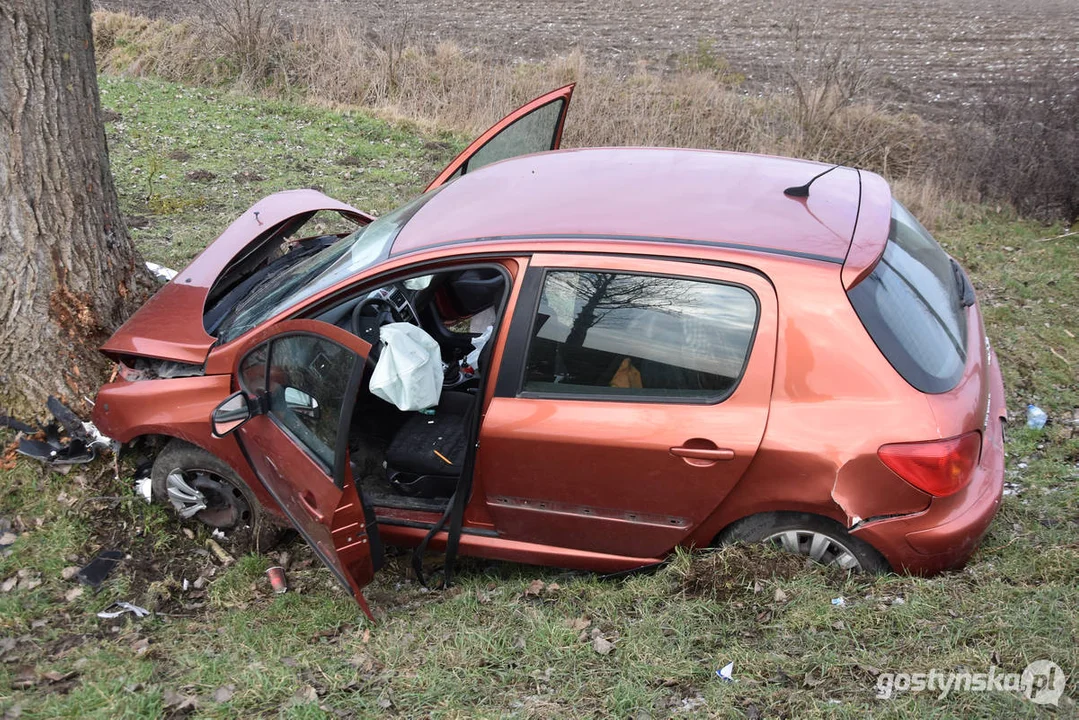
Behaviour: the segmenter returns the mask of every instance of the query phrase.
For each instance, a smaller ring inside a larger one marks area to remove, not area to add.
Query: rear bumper
[[[868,542],[884,555],[894,570],[924,575],[963,567],[975,551],[999,508],[1002,500],[1005,462],[1003,427],[1006,412],[1003,401],[1004,391],[999,369],[994,359],[991,368],[991,404],[989,420],[983,440],[981,460],[969,485],[954,496],[934,499],[926,510],[916,514],[873,522],[855,530],[851,533]]]

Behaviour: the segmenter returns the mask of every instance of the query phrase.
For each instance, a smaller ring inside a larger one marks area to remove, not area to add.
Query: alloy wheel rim
[[[784,530],[768,536],[763,541],[769,542],[786,551],[809,557],[815,561],[827,565],[833,565],[845,570],[861,571],[863,566],[851,550],[840,541],[826,534],[809,530]]]
[[[250,509],[243,495],[232,483],[213,471],[199,468],[175,468],[166,475],[166,490],[169,501],[183,519],[194,518],[209,526],[221,529],[228,529],[250,519]]]

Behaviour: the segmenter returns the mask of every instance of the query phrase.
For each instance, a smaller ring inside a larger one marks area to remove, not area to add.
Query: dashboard
[[[393,308],[395,316],[403,322],[419,325],[419,314],[417,310],[417,297],[421,291],[409,290],[401,283],[395,283],[371,291],[358,297],[354,298],[320,314],[315,319],[335,325],[352,333],[352,314],[357,306],[370,300],[380,300]]]
[[[396,283],[371,291],[362,300],[380,299],[393,307],[398,321],[419,325],[419,317],[413,304],[410,294],[418,292],[409,290]]]

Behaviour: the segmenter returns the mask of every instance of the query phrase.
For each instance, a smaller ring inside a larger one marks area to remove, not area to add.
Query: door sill
[[[376,511],[377,520],[380,526],[392,526],[412,528],[424,530],[429,530],[434,527],[435,523],[412,520],[396,517],[392,517],[378,516]],[[464,527],[461,532],[465,535],[471,535],[494,538],[498,537],[498,533],[494,529]]]

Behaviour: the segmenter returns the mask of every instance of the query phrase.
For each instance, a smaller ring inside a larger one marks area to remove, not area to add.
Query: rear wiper
[[[949,258],[951,263],[952,271],[957,283],[960,295],[960,303],[963,308],[971,306],[975,303],[975,291],[966,274],[957,261],[953,258]]]

